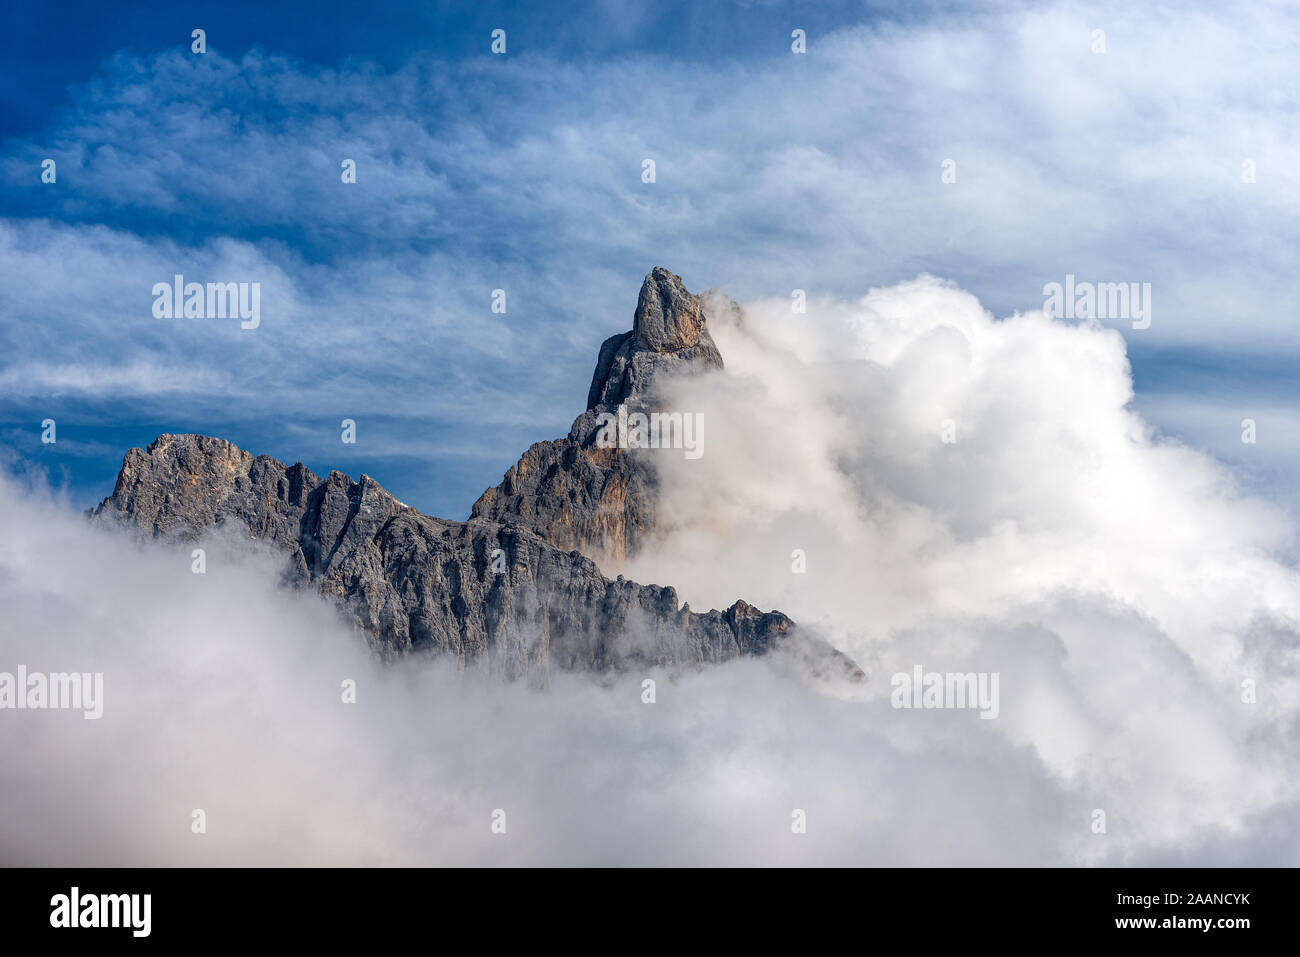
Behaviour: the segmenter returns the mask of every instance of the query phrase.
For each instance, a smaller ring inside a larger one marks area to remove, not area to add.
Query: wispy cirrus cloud
[[[219,372],[174,368],[146,362],[136,362],[126,366],[106,366],[97,364],[61,365],[31,364],[9,368],[0,374],[0,395],[18,397],[73,395],[85,398],[162,396],[199,390],[212,391],[227,388],[230,376]]]
[[[455,419],[509,423],[531,439],[555,434],[577,410],[599,340],[628,326],[638,278],[655,262],[671,265],[693,286],[722,285],[740,299],[805,291],[849,296],[926,271],[957,280],[1000,315],[1041,305],[1043,285],[1073,273],[1086,280],[1151,282],[1155,321],[1141,332],[1115,324],[1158,365],[1170,349],[1213,351],[1225,376],[1249,390],[1257,357],[1298,345],[1285,313],[1300,183],[1288,158],[1298,146],[1289,46],[1296,15],[1283,6],[1210,6],[1173,18],[1111,4],[1084,17],[1061,5],[1029,9],[1016,5],[949,16],[872,19],[810,36],[808,54],[791,54],[787,40],[712,59],[649,46],[638,53],[570,59],[518,45],[510,55],[415,58],[401,66],[320,65],[275,53],[274,38],[245,53],[173,51],[112,57],[39,134],[7,144],[5,256],[18,280],[6,289],[0,342],[11,356],[35,348],[50,365],[77,365],[89,354],[126,369],[164,351],[172,367],[221,368],[231,378],[222,395],[170,396],[177,429],[256,420],[269,400],[291,418],[320,413],[319,437],[305,452],[322,460],[337,452],[332,423],[343,415],[399,420],[426,437],[447,437]],[[254,336],[154,322],[141,308],[149,285],[176,270],[263,281],[271,314]],[[518,440],[484,429],[484,471],[448,495],[467,503],[511,461]],[[305,453],[267,416],[256,440],[284,458]],[[39,161],[58,160],[59,184],[39,183]],[[424,483],[404,494],[416,502],[448,501]],[[506,316],[489,311],[497,287],[510,298]],[[340,182],[342,159],[357,161],[357,183]],[[656,161],[656,182],[641,182],[642,160]],[[1106,53],[1092,52],[1094,29],[1106,30]],[[944,160],[955,163],[956,182],[941,181]],[[1241,182],[1246,160],[1258,171],[1255,183]]]

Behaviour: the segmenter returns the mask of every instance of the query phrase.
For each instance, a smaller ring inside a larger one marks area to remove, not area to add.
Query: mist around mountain
[[[1093,322],[1063,322],[1036,310],[997,319],[957,286],[926,276],[849,301],[814,299],[802,317],[781,300],[732,305],[724,295],[665,301],[657,270],[644,283],[632,329],[601,347],[588,404],[567,437],[531,448],[463,523],[425,517],[385,493],[371,477],[318,476],[211,439],[169,435],[127,455],[118,485],[92,522],[52,493],[6,476],[0,486],[0,585],[10,657],[34,670],[103,673],[103,716],[16,710],[0,746],[0,783],[7,796],[0,854],[12,863],[845,864],[1294,864],[1297,832],[1297,580],[1292,516],[1242,491],[1224,465],[1155,433],[1133,409],[1131,375],[1122,338]],[[618,448],[620,406],[703,416],[704,454]],[[954,706],[924,690],[932,675],[970,675],[997,699]],[[688,339],[637,334],[651,314]],[[687,346],[697,304],[710,338]],[[705,362],[657,369],[684,348]]]

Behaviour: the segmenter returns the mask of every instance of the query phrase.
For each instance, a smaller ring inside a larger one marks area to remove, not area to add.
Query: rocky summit
[[[168,434],[126,454],[112,494],[92,512],[96,520],[129,526],[141,537],[192,539],[217,528],[233,528],[286,553],[288,579],[335,599],[381,653],[391,657],[423,649],[453,655],[463,665],[483,665],[505,678],[544,675],[550,669],[607,671],[658,665],[671,667],[718,662],[785,649],[818,672],[861,677],[853,663],[776,611],[763,612],[740,600],[722,611],[695,612],[679,602],[675,589],[603,577],[594,556],[631,555],[654,526],[659,503],[653,470],[644,459],[595,443],[600,414],[621,406],[650,410],[663,400],[656,390],[666,372],[687,374],[722,367],[722,359],[708,332],[703,299],[688,292],[677,275],[656,267],[642,285],[632,331],[608,339],[601,347],[586,409],[565,438],[534,444],[496,487],[483,493],[466,523],[428,517],[400,502],[367,474],[355,481],[337,470],[322,479],[305,466],[254,455],[219,438]]]
[[[574,422],[567,437],[533,444],[506,474],[501,484],[486,491],[474,505],[471,518],[521,522],[561,548],[575,549],[596,560],[619,562],[635,554],[656,524],[658,485],[650,458],[620,449],[601,448],[596,440],[601,427],[601,413],[614,413],[620,405],[631,411],[649,412],[663,406],[662,385],[673,376],[723,368],[723,360],[707,329],[703,298],[688,292],[680,277],[658,266],[646,276],[640,292],[632,330],[611,337],[602,344],[588,394],[587,408]]]

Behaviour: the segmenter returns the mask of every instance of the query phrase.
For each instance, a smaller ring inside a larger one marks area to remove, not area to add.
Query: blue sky
[[[1125,4],[919,5],[606,2],[586,4],[208,4],[14,5],[0,43],[0,265],[0,438],[14,469],[44,471],[80,506],[108,495],[123,452],[165,431],[210,433],[319,471],[369,472],[403,500],[435,515],[460,518],[530,442],[561,435],[582,406],[600,340],[629,327],[640,279],[656,263],[675,269],[693,290],[719,285],[739,300],[807,294],[845,299],[928,272],[961,284],[998,316],[1042,307],[1042,285],[1065,278],[1152,283],[1154,320],[1146,331],[1115,323],[1129,343],[1139,407],[1162,431],[1235,463],[1246,485],[1296,505],[1295,278],[1300,199],[1295,8],[1235,3],[1138,11]],[[151,287],[179,272],[196,281],[260,281],[262,326],[154,319]],[[1258,421],[1258,444],[1240,443],[1242,418]],[[341,419],[357,420],[357,445],[339,442]],[[40,444],[42,419],[58,421],[58,443]],[[189,51],[193,28],[207,30],[207,53]],[[506,55],[489,52],[494,28],[507,31]],[[340,182],[342,159],[357,160],[357,183]],[[807,54],[791,53],[790,32],[807,31]],[[507,290],[507,314],[490,311],[495,288]],[[57,183],[40,181],[44,158],[57,161]],[[641,182],[643,159],[656,160],[656,183]],[[957,182],[940,182],[943,160],[956,161]],[[1093,30],[1106,30],[1106,53],[1093,53]],[[1255,163],[1256,182],[1242,183],[1243,161]]]

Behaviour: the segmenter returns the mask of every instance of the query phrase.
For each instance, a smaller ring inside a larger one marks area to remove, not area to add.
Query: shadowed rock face
[[[389,656],[427,648],[454,654],[462,663],[481,662],[504,677],[514,678],[555,667],[575,670],[714,662],[768,651],[793,625],[779,612],[763,613],[741,601],[726,610],[700,614],[680,606],[675,590],[604,578],[592,560],[557,548],[526,529],[483,520],[463,523],[430,518],[401,503],[366,474],[356,482],[336,470],[323,480],[301,464],[289,466],[267,456],[254,456],[221,439],[194,435],[163,435],[146,448],[128,451],[113,494],[95,510],[96,517],[130,523],[144,536],[192,538],[207,530],[229,525],[281,548],[289,558],[289,578],[339,600],[379,649]]]
[[[788,617],[737,602],[724,611],[692,612],[670,588],[604,578],[594,561],[576,550],[616,540],[633,547],[641,533],[654,527],[653,474],[622,450],[594,448],[594,423],[603,401],[580,416],[568,438],[532,446],[499,487],[484,494],[467,523],[430,518],[401,503],[366,474],[356,481],[335,470],[323,479],[300,463],[289,466],[267,456],[256,456],[216,437],[163,434],[148,447],[127,452],[113,492],[93,512],[97,520],[125,523],[143,537],[190,538],[224,526],[278,547],[288,557],[287,577],[337,600],[381,653],[392,656],[425,649],[453,654],[462,665],[481,664],[503,677],[542,676],[551,668],[605,671],[632,667],[695,665],[786,648],[814,671],[861,678],[853,664],[817,638],[798,635]],[[633,332],[606,342],[597,371],[602,394],[630,404],[651,401],[655,361],[691,368],[721,367],[697,302],[667,270],[657,269],[646,278]]]

